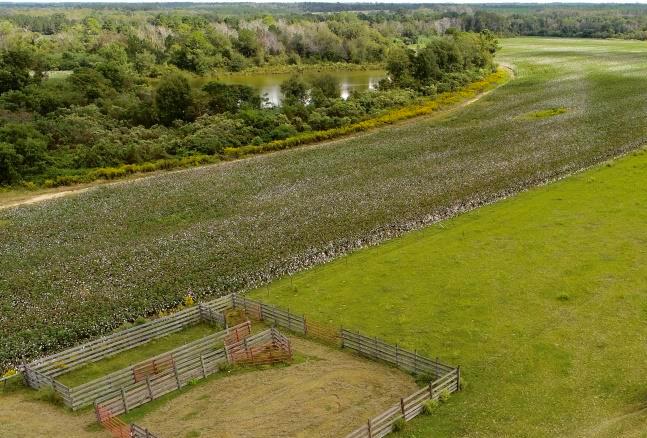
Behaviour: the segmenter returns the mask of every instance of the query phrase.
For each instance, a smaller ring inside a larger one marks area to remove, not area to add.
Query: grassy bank
[[[641,188],[647,183],[647,153],[643,152],[562,181],[480,209],[373,248],[362,250],[333,262],[281,280],[252,293],[253,297],[273,302],[324,321],[360,329],[461,366],[468,387],[432,416],[420,416],[399,436],[505,436],[524,437],[571,436],[594,437],[643,436],[647,423],[645,370],[647,310],[645,277],[647,261],[643,235],[635,231],[647,228],[647,195]]]
[[[126,320],[177,304],[189,291],[199,298],[254,287],[287,272],[298,271],[349,251],[399,234],[545,180],[565,174],[644,144],[647,137],[647,48],[639,42],[523,38],[503,41],[502,61],[515,65],[517,78],[469,106],[441,117],[425,117],[332,142],[321,147],[299,148],[222,164],[159,175],[122,184],[100,186],[77,195],[0,211],[0,364],[7,364],[23,356],[34,357],[112,329]],[[525,117],[554,107],[568,110],[550,117]]]

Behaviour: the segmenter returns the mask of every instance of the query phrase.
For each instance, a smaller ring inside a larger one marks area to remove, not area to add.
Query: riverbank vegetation
[[[426,26],[413,31],[426,41],[414,50],[407,47],[408,40],[348,12],[321,17],[276,18],[270,15],[255,19],[194,13],[148,13],[130,14],[102,11],[82,16],[60,13],[38,15],[6,14],[0,18],[0,33],[4,39],[0,48],[0,184],[51,187],[102,178],[109,179],[128,174],[218,161],[226,150],[285,142],[299,144],[314,133],[343,129],[449,91],[455,91],[490,74],[494,70],[493,57],[498,43],[491,32],[474,33],[451,31],[441,35]],[[278,107],[270,104],[253,87],[227,84],[216,80],[199,81],[195,78],[214,76],[214,72],[310,65],[354,65],[385,61],[390,76],[371,91],[356,91],[344,100],[334,78],[323,75],[308,82],[296,73],[282,88],[284,103]]]
[[[549,6],[499,5],[472,7],[439,5],[422,8],[418,5],[386,6],[377,10],[349,5],[304,4],[300,5],[201,5],[188,9],[179,5],[15,6],[0,6],[0,186],[51,187],[119,177],[128,174],[211,163],[252,151],[271,150],[331,137],[333,133],[355,132],[399,108],[417,107],[430,98],[481,79],[493,70],[492,55],[496,49],[495,34],[632,38],[647,39],[647,8],[640,6]],[[272,107],[253,88],[225,85],[222,78],[233,73],[261,74],[363,69],[382,65],[390,76],[372,91],[357,91],[343,100],[330,78],[300,86],[306,93],[279,107]]]

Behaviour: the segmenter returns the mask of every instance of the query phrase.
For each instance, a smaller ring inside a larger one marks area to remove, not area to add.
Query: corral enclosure
[[[290,366],[245,373],[210,381],[181,395],[150,413],[137,418],[137,422],[164,437],[182,436],[191,431],[200,432],[199,436],[224,438],[249,437],[339,437],[355,429],[363,419],[378,413],[399,400],[401,395],[413,392],[417,387],[412,377],[396,369],[303,339],[291,338],[294,349],[304,360]]]
[[[234,435],[299,435],[305,426],[313,434],[328,436],[347,434],[347,438],[379,438],[395,430],[398,422],[409,421],[424,411],[427,402],[446,401],[450,394],[461,390],[461,369],[403,348],[343,327],[338,328],[263,302],[231,294],[75,347],[21,366],[25,383],[35,389],[52,392],[47,399],[56,400],[75,411],[93,403],[97,421],[117,438],[159,438],[149,428],[130,421],[144,405],[168,401],[167,395],[176,396],[175,391],[186,390],[200,382],[210,386],[209,377],[225,377],[231,366],[260,366],[292,363],[294,351],[290,339],[275,327],[372,360],[375,364],[340,353],[325,371],[307,372],[308,384],[302,382],[300,375],[289,370],[271,390],[277,402],[261,415],[275,422],[259,422],[255,415],[248,426],[228,427]],[[193,330],[198,324],[206,322],[219,325],[218,331],[116,371],[113,366],[129,358],[140,358],[144,351],[152,351],[151,345]],[[337,410],[345,415],[320,415],[310,407],[325,402],[319,397],[333,394],[340,406]],[[83,374],[88,367],[98,378],[70,387],[60,382],[61,376]],[[324,347],[306,358],[320,365],[323,360],[339,353]],[[167,424],[168,434],[176,434],[184,427],[174,417],[165,417]],[[298,408],[303,411],[298,417],[287,416],[278,422],[275,417],[285,410],[292,411]],[[213,435],[215,426],[207,417],[203,424]],[[412,375],[423,386],[412,392],[411,386],[415,387]],[[364,415],[366,422],[358,427],[356,417]],[[118,417],[125,413],[130,425]],[[343,363],[351,359],[355,362],[349,367]],[[365,372],[357,372],[368,366],[373,367]],[[314,346],[303,341],[306,349]],[[389,370],[387,364],[396,367]]]

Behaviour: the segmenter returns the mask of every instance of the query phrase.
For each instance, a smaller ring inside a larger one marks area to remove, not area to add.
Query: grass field
[[[647,436],[647,238],[642,230],[647,230],[647,153],[643,152],[548,186],[542,187],[375,247],[358,252],[255,291],[252,296],[283,305],[325,321],[355,327],[462,366],[468,387],[432,418],[426,416],[413,422],[403,436],[506,436],[523,437],[573,436],[592,437]],[[373,312],[366,312],[364,302],[372,303]]]
[[[518,78],[468,107],[442,116],[420,119],[319,146],[307,147],[255,158],[92,189],[76,196],[0,211],[0,366],[24,356],[35,356],[109,330],[126,320],[176,304],[189,291],[200,297],[249,288],[290,271],[300,270],[339,254],[391,236],[552,177],[561,175],[646,143],[647,124],[647,46],[642,42],[540,39],[506,39],[499,59],[515,66]]]

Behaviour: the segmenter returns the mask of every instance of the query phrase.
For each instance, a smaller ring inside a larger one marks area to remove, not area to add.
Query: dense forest
[[[523,35],[647,39],[647,8],[639,5],[490,5],[416,5],[303,3],[299,4],[197,4],[179,4],[0,5],[0,185],[51,186],[123,175],[125,164],[131,172],[213,161],[227,148],[281,141],[307,132],[337,129],[450,90],[454,90],[491,72],[498,36]],[[307,81],[299,73],[309,69],[360,69],[370,66],[386,69],[389,76],[373,91],[355,92],[343,100],[334,77],[323,76]],[[253,87],[224,84],[222,76],[238,72],[268,73],[279,70],[295,73],[283,84],[284,104],[272,106]]]
[[[138,11],[73,9],[24,11],[8,10],[0,19],[0,183],[51,186],[83,181],[85,176],[109,178],[120,173],[115,167],[131,164],[137,170],[149,170],[172,165],[178,158],[184,163],[207,161],[229,147],[256,145],[289,138],[304,132],[336,129],[443,92],[457,89],[491,72],[497,43],[493,34],[485,30],[477,33],[455,30],[427,15],[368,20],[355,13],[262,15],[244,18],[202,11]],[[242,85],[229,85],[214,79],[217,74],[280,66],[297,72],[306,66],[360,67],[377,64],[391,73],[374,91],[357,92],[342,100],[334,78],[323,75],[309,82],[297,73],[281,86],[284,99],[280,106],[270,106],[254,88]]]

